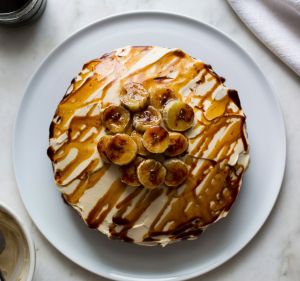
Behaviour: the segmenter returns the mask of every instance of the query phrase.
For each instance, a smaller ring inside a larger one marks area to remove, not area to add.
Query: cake
[[[66,203],[75,209],[88,227],[98,230],[110,238],[147,246],[156,245],[166,245],[177,241],[195,239],[210,225],[227,215],[240,190],[242,179],[249,162],[249,153],[245,119],[237,91],[227,88],[224,84],[225,79],[219,76],[213,71],[211,66],[193,58],[178,48],[172,49],[154,46],[129,46],[115,50],[85,64],[79,74],[72,81],[66,93],[58,105],[50,127],[48,155],[52,163],[55,181]]]

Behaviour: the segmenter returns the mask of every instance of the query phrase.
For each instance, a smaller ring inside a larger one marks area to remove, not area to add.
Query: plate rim
[[[252,233],[247,241],[242,243],[242,246],[226,255],[216,262],[209,265],[203,271],[196,268],[190,272],[179,275],[172,275],[168,280],[184,280],[193,278],[207,273],[219,267],[231,259],[245,248],[253,239],[263,227],[271,213],[279,196],[282,186],[286,170],[287,150],[287,140],[286,129],[283,112],[278,98],[274,93],[273,87],[256,62],[244,48],[237,42],[224,32],[216,27],[197,19],[187,15],[179,13],[156,10],[131,10],[126,12],[114,13],[110,15],[94,21],[76,30],[55,46],[50,51],[42,60],[38,65],[33,73],[27,81],[21,100],[18,105],[17,113],[14,121],[12,135],[12,157],[13,171],[17,186],[18,191],[27,213],[34,224],[39,231],[49,243],[65,257],[82,268],[94,274],[113,280],[121,280],[125,281],[132,280],[167,280],[164,277],[147,278],[135,277],[126,275],[114,274],[103,271],[100,273],[83,265],[75,258],[63,252],[63,250],[56,246],[38,225],[29,211],[30,208],[23,198],[23,192],[21,188],[21,180],[18,178],[16,149],[17,124],[19,123],[21,112],[28,94],[29,89],[39,71],[56,52],[63,46],[86,30],[94,26],[104,24],[107,22],[119,19],[123,17],[132,16],[132,17],[141,15],[150,16],[171,17],[175,20],[179,18],[202,26],[215,32],[222,36],[231,43],[237,46],[240,51],[251,61],[256,68],[259,74],[265,82],[275,103],[279,115],[278,116],[282,133],[282,159],[278,184],[273,201],[266,213],[267,214],[257,229]]]

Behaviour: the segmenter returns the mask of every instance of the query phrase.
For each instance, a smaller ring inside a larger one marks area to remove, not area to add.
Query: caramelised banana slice
[[[140,155],[145,156],[149,155],[149,153],[145,148],[142,141],[143,136],[141,134],[134,130],[133,132],[132,130],[131,136],[136,143],[138,148],[138,152],[136,152]]]
[[[170,89],[159,89],[150,93],[150,105],[151,105],[158,109],[162,109],[168,101],[172,100],[177,98],[174,92]]]
[[[133,126],[139,131],[145,131],[146,129],[151,127],[160,125],[162,119],[161,116],[160,112],[158,110],[151,106],[148,106],[144,111],[140,112],[134,114],[133,119]]]
[[[159,162],[153,159],[148,159],[143,161],[138,165],[137,172],[138,179],[143,186],[147,188],[152,189],[156,188],[163,184],[165,179],[166,173],[166,168]]]
[[[155,127],[148,128],[145,132],[143,136],[143,144],[144,146],[149,152],[154,153],[163,153],[168,148],[169,144],[169,135],[168,131],[164,129],[165,128],[159,126],[155,126]]]
[[[169,156],[173,157],[181,154],[187,150],[188,146],[188,140],[183,134],[176,132],[170,132],[169,134],[169,138],[170,142],[169,146],[165,152],[166,155]]]
[[[141,83],[130,82],[126,84],[125,84],[120,94],[120,98],[121,102],[125,107],[134,112],[139,111],[145,108],[148,102],[149,93],[148,92]]]
[[[108,141],[106,154],[108,159],[115,164],[120,165],[125,165],[129,163],[136,157],[137,151],[137,146],[135,142],[131,137],[126,134],[117,134],[113,136],[112,136],[110,140]]]
[[[185,103],[181,101],[177,100],[171,100],[166,104],[164,109],[163,112],[163,117],[166,124],[169,129],[175,131],[185,131],[193,126],[194,118],[194,112],[192,107]]]
[[[138,156],[134,161],[127,165],[121,167],[120,169],[122,174],[121,175],[121,181],[126,184],[130,186],[140,186],[141,184],[139,181],[137,174],[137,168],[140,163],[145,159],[143,158]]]
[[[112,137],[111,135],[105,135],[101,137],[97,145],[97,148],[99,153],[102,160],[107,163],[111,163],[107,156],[107,146]]]
[[[106,128],[108,130],[112,133],[120,133],[124,132],[130,120],[130,113],[124,107],[115,105],[110,105],[104,109],[101,113],[101,119],[103,124]]]
[[[188,175],[188,166],[182,161],[178,159],[170,159],[164,162],[165,169],[166,167],[167,173],[165,179],[165,183],[167,186],[174,187],[178,186],[183,183],[186,179]]]

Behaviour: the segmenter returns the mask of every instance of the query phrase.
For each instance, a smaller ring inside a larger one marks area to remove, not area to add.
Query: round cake
[[[58,106],[50,126],[48,155],[52,162],[55,181],[65,201],[77,211],[85,223],[91,228],[96,229],[111,238],[143,245],[166,245],[177,241],[197,238],[209,225],[226,216],[238,194],[242,183],[242,178],[249,162],[249,153],[245,119],[237,91],[227,88],[224,84],[225,79],[214,72],[211,66],[193,58],[179,49],[171,49],[154,46],[128,46],[111,52],[85,64],[79,74],[72,81],[65,95]]]

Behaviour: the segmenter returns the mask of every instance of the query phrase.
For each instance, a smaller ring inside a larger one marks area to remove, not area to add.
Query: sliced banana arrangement
[[[189,105],[177,99],[176,94],[170,89],[161,89],[155,92],[151,92],[150,97],[147,89],[142,84],[133,82],[126,83],[120,93],[120,97],[121,105],[111,104],[102,110],[100,116],[103,126],[106,130],[106,134],[100,138],[97,146],[99,154],[102,160],[107,163],[119,165],[121,174],[120,181],[130,186],[137,187],[141,185],[146,188],[151,189],[157,188],[163,185],[169,187],[177,187],[184,183],[188,176],[189,172],[189,166],[184,162],[175,157],[182,157],[188,148],[189,142],[186,136],[181,133],[193,127],[194,121],[194,111]]]
[[[134,161],[127,165],[121,167],[121,181],[126,184],[130,186],[140,186],[141,184],[138,178],[137,173],[137,168],[139,165],[144,159],[144,158],[138,156]]]
[[[138,148],[138,152],[137,153],[142,156],[146,156],[150,154],[148,150],[146,150],[146,148],[144,146],[142,139],[143,139],[143,135],[142,135],[136,131],[135,130],[131,132],[131,136],[136,143]]]
[[[137,175],[140,182],[143,186],[147,188],[152,189],[156,188],[160,186],[164,183],[166,175],[166,169],[160,162],[153,159],[148,159],[143,161],[138,165],[137,170]]]
[[[178,159],[170,159],[166,161],[165,160],[164,165],[167,171],[165,179],[165,184],[168,186],[172,187],[176,187],[182,184],[186,179],[188,175],[188,166],[182,161]]]
[[[117,134],[113,136],[112,136],[106,145],[106,151],[105,153],[108,159],[113,163],[117,165],[125,165],[131,162],[136,157],[137,153],[137,146],[133,139],[128,135],[126,134]]]
[[[149,93],[144,87],[142,84],[133,82],[128,82],[130,83],[125,84],[120,94],[120,98],[121,102],[125,107],[134,112],[142,110],[145,108],[148,102],[149,97]]]
[[[166,151],[166,150],[169,146],[170,141],[169,140],[169,134],[167,130],[162,127],[158,126],[153,127],[149,128],[144,132],[143,139],[143,144],[144,146],[149,152],[154,153],[162,153]]]
[[[111,163],[111,162],[108,157],[106,153],[107,153],[107,146],[112,137],[111,135],[105,135],[103,136],[102,136],[98,143],[97,148],[99,153],[102,160],[107,163]]]
[[[161,116],[160,112],[152,106],[148,106],[148,108],[143,111],[139,112],[134,114],[133,119],[133,125],[137,131],[142,131],[142,132],[151,127],[160,125],[162,119]]]
[[[123,107],[121,106],[114,105],[110,105],[104,109],[101,113],[101,117],[102,123],[109,132],[114,133],[120,133],[124,132],[130,120],[130,112]]]
[[[188,146],[188,139],[183,134],[176,132],[170,132],[169,135],[169,140],[170,142],[168,147],[166,151],[165,152],[166,155],[172,157],[177,156],[184,153],[187,150]]]
[[[150,105],[158,109],[162,109],[168,101],[172,100],[173,99],[177,99],[177,98],[174,92],[170,89],[160,89],[150,93]]]
[[[194,112],[192,107],[185,103],[181,101],[177,100],[172,100],[168,102],[164,108],[163,113],[164,122],[168,128],[169,129],[173,131],[185,131],[189,129],[193,126],[194,120]]]

